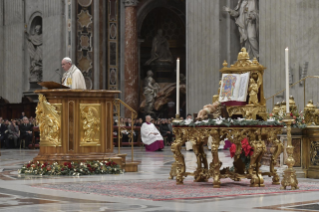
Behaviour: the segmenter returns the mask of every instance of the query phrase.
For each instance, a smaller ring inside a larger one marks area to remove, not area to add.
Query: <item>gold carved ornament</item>
[[[227,111],[229,116],[240,115],[247,119],[251,119],[256,120],[258,116],[264,120],[267,120],[266,105],[266,100],[264,96],[263,83],[263,74],[266,67],[262,66],[255,57],[251,62],[248,53],[245,48],[242,48],[238,55],[238,60],[234,64],[229,67],[226,61],[223,64],[223,68],[219,71],[223,74],[241,74],[249,72],[250,74],[249,84],[247,93],[248,104],[244,106],[227,106]]]
[[[51,105],[46,99],[44,95],[40,94],[39,97],[39,101],[36,110],[36,118],[38,125],[39,123],[40,137],[40,146],[54,146],[52,147],[62,146],[61,139],[61,104],[57,104],[57,106]],[[57,107],[58,109],[55,108]]]
[[[81,104],[80,106],[81,118],[81,141],[80,146],[100,146],[100,128],[101,130],[100,121],[100,105],[98,104]]]

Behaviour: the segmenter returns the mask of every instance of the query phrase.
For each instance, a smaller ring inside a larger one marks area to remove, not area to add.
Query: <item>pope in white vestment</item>
[[[84,77],[81,71],[73,64],[72,65],[72,60],[69,58],[64,58],[62,61],[62,66],[65,71],[66,71],[63,75],[62,79],[62,83],[63,85],[71,88],[72,89],[81,89],[86,90],[86,85]]]
[[[144,143],[146,151],[155,151],[160,150],[164,148],[164,145],[163,138],[159,131],[155,126],[154,124],[150,123],[150,116],[147,116],[146,118],[146,122],[142,124],[141,129],[141,138],[143,143]]]

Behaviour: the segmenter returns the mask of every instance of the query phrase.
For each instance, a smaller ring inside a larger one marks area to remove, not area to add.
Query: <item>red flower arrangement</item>
[[[249,143],[247,138],[244,138],[241,142],[242,151],[241,152],[240,157],[243,162],[244,164],[245,162],[246,169],[248,169],[250,164],[250,156],[252,156],[254,152],[253,146],[252,148]],[[230,153],[232,159],[235,156],[236,152],[236,144],[232,144],[230,148]]]
[[[240,152],[246,156],[244,157],[251,156],[253,155],[253,147],[251,147],[249,143],[247,138],[245,138],[241,141],[242,147],[242,152]],[[232,159],[235,155],[236,151],[236,144],[232,144],[230,148],[230,153]]]

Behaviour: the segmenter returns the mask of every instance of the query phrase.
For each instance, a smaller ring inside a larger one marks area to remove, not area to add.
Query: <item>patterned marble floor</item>
[[[93,193],[83,193],[40,188],[33,186],[39,184],[63,184],[67,185],[71,183],[96,182],[107,183],[111,181],[146,180],[163,180],[168,178],[168,174],[173,160],[173,156],[169,148],[161,152],[146,152],[140,147],[135,149],[134,158],[142,162],[137,173],[127,173],[119,175],[107,175],[72,177],[48,177],[20,176],[17,171],[23,163],[27,162],[37,155],[38,150],[1,150],[0,165],[0,211],[16,212],[43,211],[73,212],[77,211],[81,212],[104,211],[108,212],[115,211],[168,212],[188,212],[192,211],[227,212],[234,211],[238,212],[245,211],[255,211],[266,212],[279,210],[288,211],[319,211],[319,192],[294,193],[290,193],[267,195],[256,195],[218,198],[204,198],[200,199],[160,201],[146,200],[110,196]],[[193,171],[196,166],[193,152],[184,152],[188,171]],[[219,154],[224,166],[231,166],[232,162],[227,151],[220,151]],[[302,182],[311,182],[319,184],[319,180],[311,179],[298,179]],[[122,148],[122,153],[126,153],[130,156],[130,148]],[[208,160],[212,160],[210,154],[207,150]]]

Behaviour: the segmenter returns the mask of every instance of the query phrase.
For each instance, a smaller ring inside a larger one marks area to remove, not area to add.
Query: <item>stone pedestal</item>
[[[136,5],[137,7],[138,1],[136,0],[124,0],[125,10],[125,75],[125,102],[136,111],[138,111],[139,105],[138,81],[139,77],[138,72],[138,48],[137,25],[137,10]],[[125,109],[125,117],[130,117],[131,113],[129,110]]]
[[[38,94],[34,93],[35,90],[43,89],[42,88],[39,84],[38,86],[38,82],[30,82],[30,90],[26,92],[23,92],[23,95],[26,97],[28,97],[32,99],[34,103],[35,102],[38,102]]]
[[[152,70],[155,76],[154,78],[156,82],[161,83],[176,82],[174,70],[174,64],[173,64],[169,62],[161,62],[157,61],[152,63],[148,66],[145,66],[145,70],[143,71],[147,72],[148,70]]]

